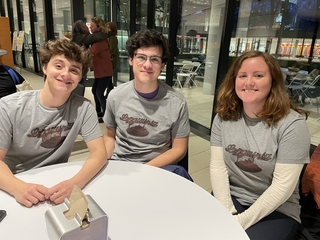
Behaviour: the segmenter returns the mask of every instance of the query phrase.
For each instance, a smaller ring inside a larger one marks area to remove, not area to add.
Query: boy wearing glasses
[[[170,166],[176,164],[185,156],[188,146],[188,140],[190,129],[187,105],[186,101],[182,95],[166,84],[157,80],[168,59],[168,43],[166,38],[161,34],[154,30],[147,29],[138,32],[131,36],[126,43],[126,47],[129,57],[129,63],[133,70],[134,75],[134,79],[117,87],[117,88],[110,92],[107,102],[106,112],[104,116],[104,121],[106,125],[106,130],[104,136],[108,157],[112,159],[145,163],[149,165],[165,168],[174,172],[180,171],[182,167],[176,166]]]

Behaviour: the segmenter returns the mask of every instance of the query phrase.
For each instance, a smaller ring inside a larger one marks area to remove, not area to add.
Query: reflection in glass
[[[61,39],[65,37],[66,34],[67,36],[69,32],[70,34],[72,30],[71,9],[70,4],[70,0],[63,0],[59,1],[55,0],[52,0],[53,17],[54,29],[54,34],[55,38],[57,38]]]
[[[28,3],[24,1],[20,1],[20,7],[22,11],[23,9],[23,18],[21,23],[22,25],[22,31],[24,31],[24,35],[23,48],[24,56],[26,65],[26,69],[27,68],[34,71],[34,63],[33,56],[32,45],[31,30],[30,25],[29,10]]]
[[[157,30],[162,31],[160,32],[165,33],[167,28],[169,27],[169,16],[170,4],[170,0],[156,0],[155,3],[156,4],[155,9],[155,25],[157,28]]]
[[[175,53],[175,61],[174,65],[175,76],[179,75],[179,81],[181,82],[182,88],[176,83],[176,79],[174,79],[175,89],[183,94],[188,102],[189,114],[190,119],[206,128],[210,128],[216,75],[218,60],[214,58],[218,55],[222,30],[221,16],[223,15],[224,1],[218,5],[212,1],[205,0],[193,1],[183,1],[181,23],[177,35],[177,50],[178,54]],[[182,66],[191,62],[194,66],[190,79],[180,77],[183,70]]]
[[[247,51],[256,50],[270,53],[277,59],[280,66],[284,73],[285,78],[285,82],[292,81],[293,77],[300,71],[301,74],[310,74],[316,72],[320,67],[320,42],[319,38],[320,30],[319,22],[316,18],[318,12],[319,0],[280,0],[270,1],[248,0],[241,0],[238,12],[233,36],[230,43],[229,61],[229,65],[234,61],[236,57]],[[303,95],[299,96],[299,99],[295,99],[292,95],[293,100],[298,100],[297,104],[303,103],[303,108],[311,113],[311,119],[315,114],[319,118],[320,94],[320,84],[318,83],[310,92],[309,96]],[[319,127],[315,125],[314,133],[320,131]],[[319,142],[318,138],[314,141],[317,145]],[[293,94],[289,90],[288,94]],[[309,76],[312,81],[312,77]]]
[[[118,26],[118,36],[117,34],[118,42],[119,53],[120,57],[119,62],[118,83],[119,84],[126,82],[129,80],[129,70],[130,70],[128,62],[128,55],[126,49],[126,42],[128,39],[129,34],[130,36],[130,1],[128,0],[117,0],[117,14],[118,20],[117,22],[121,24],[119,25]]]
[[[39,49],[43,46],[46,40],[45,37],[45,29],[44,14],[43,10],[42,1],[35,1],[34,4],[34,9],[36,12],[34,24],[35,33],[36,45],[37,52],[38,68],[40,71],[41,72],[42,71],[42,67],[40,61]]]

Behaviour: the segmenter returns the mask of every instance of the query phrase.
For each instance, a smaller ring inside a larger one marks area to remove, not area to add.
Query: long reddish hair
[[[271,89],[264,106],[256,115],[258,118],[264,118],[269,126],[275,125],[280,120],[289,114],[290,108],[300,113],[308,114],[293,104],[293,103],[290,99],[285,87],[281,70],[279,65],[275,58],[268,53],[256,51],[249,51],[237,58],[230,68],[218,90],[217,104],[216,111],[220,118],[227,121],[229,120],[236,121],[242,117],[243,106],[242,100],[237,95],[235,89],[235,83],[238,72],[242,64],[246,59],[260,57],[264,59],[269,69],[272,80],[272,84]]]

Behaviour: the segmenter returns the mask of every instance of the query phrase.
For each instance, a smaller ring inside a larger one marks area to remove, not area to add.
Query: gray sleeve
[[[222,146],[221,129],[221,124],[222,122],[220,118],[216,115],[213,122],[211,130],[210,141],[210,145],[212,146],[216,146],[220,147]]]
[[[189,116],[188,109],[186,101],[185,100],[182,104],[181,109],[180,107],[179,117],[178,121],[174,124],[172,131],[172,138],[180,138],[188,136],[190,133],[190,129]]]
[[[11,122],[9,118],[9,113],[10,109],[14,109],[16,108],[9,105],[4,99],[0,99],[0,137],[0,148],[7,149],[10,147],[12,136],[12,131],[13,127]]]
[[[115,113],[114,115],[115,109],[115,102],[116,100],[114,96],[115,96],[114,91],[115,93],[114,89],[113,92],[112,90],[108,96],[108,99],[106,105],[106,110],[105,114],[103,118],[104,124],[105,122],[106,127],[115,129],[117,125],[115,119]]]
[[[98,121],[97,115],[95,110],[92,104],[87,102],[87,106],[84,110],[83,112],[83,116],[79,116],[80,120],[83,117],[82,125],[80,129],[80,134],[83,138],[85,142],[88,142],[92,140],[102,136],[101,128],[100,127]]]
[[[280,136],[278,138],[278,144],[277,163],[308,163],[309,161],[310,137],[310,135],[305,121],[302,117],[295,120],[288,125],[285,126],[284,130],[279,132]]]

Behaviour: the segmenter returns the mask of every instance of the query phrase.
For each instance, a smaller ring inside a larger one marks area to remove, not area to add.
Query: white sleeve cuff
[[[232,201],[230,191],[230,187],[228,173],[223,157],[223,148],[221,147],[211,146],[211,153],[210,170],[210,174],[211,184],[214,196],[218,200],[227,208],[229,212],[233,214],[237,213],[237,212]]]
[[[247,210],[242,213],[234,216],[245,230],[260,220],[274,211],[289,198],[292,194],[294,190],[299,179],[303,164],[284,164],[276,163],[275,167],[273,180],[271,184],[265,191]]]

